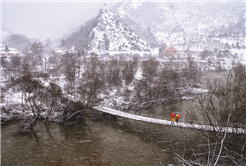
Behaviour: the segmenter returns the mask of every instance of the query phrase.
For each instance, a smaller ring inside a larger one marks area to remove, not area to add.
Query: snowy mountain
[[[97,26],[91,31],[90,36],[92,40],[89,45],[89,49],[95,52],[101,53],[110,52],[128,52],[126,53],[135,52],[146,52],[146,53],[150,52],[150,48],[146,41],[142,39],[134,32],[125,25],[123,23],[120,18],[116,16],[112,13],[110,12],[106,9],[101,9],[96,19],[97,21]]]
[[[191,51],[200,52],[205,50],[212,51],[219,50],[223,51],[232,48],[246,48],[245,37],[245,4],[242,2],[151,2],[125,1],[117,4],[108,10],[104,8],[100,10],[97,17],[88,21],[78,30],[68,37],[63,40],[63,47],[67,49],[74,47],[103,54],[108,53],[112,54],[119,53],[128,53],[149,54],[151,50],[155,50],[164,45],[168,47],[173,47],[179,51]]]
[[[216,49],[228,49],[225,40],[231,37],[235,38],[234,45],[238,42],[241,46],[245,45],[244,41],[245,35],[245,4],[242,2],[150,2],[126,1],[117,4],[112,10],[112,12],[121,16],[123,20],[133,20],[137,24],[129,24],[129,27],[134,30],[145,39],[151,35],[146,35],[147,29],[153,34],[159,45],[164,43],[168,46],[172,46],[179,50],[202,51],[206,49],[212,51]],[[217,39],[224,38],[223,41]],[[215,41],[212,40],[216,37]]]
[[[151,49],[147,42],[142,39],[133,31],[126,25],[123,22],[119,16],[115,15],[111,12],[106,9],[101,9],[98,14],[97,18],[92,19],[82,26],[79,31],[74,32],[71,36],[64,40],[64,47],[68,48],[75,46],[76,48],[80,48],[85,49],[100,54],[111,53],[109,54],[128,53],[136,53],[141,54],[146,53],[150,53]]]

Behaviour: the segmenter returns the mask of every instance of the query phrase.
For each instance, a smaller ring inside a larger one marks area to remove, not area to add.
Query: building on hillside
[[[4,48],[4,46],[1,47],[1,56],[5,57],[18,56],[20,55],[20,53],[17,49],[13,48],[8,48],[7,44]]]
[[[56,56],[57,55],[61,55],[64,54],[64,51],[63,51],[59,49],[60,50],[58,50],[54,52]]]
[[[173,55],[173,56],[177,54],[177,50],[175,48],[171,47],[166,49],[165,50],[165,54],[168,55]]]

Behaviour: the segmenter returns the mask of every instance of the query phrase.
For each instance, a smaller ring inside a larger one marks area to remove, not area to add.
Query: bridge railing
[[[213,127],[209,125],[193,124],[187,123],[180,121],[179,123],[175,123],[175,125],[172,125],[170,121],[171,120],[167,120],[158,118],[151,116],[152,117],[144,116],[142,115],[144,114],[138,113],[134,114],[121,111],[106,107],[100,106],[96,106],[95,109],[114,115],[135,120],[158,124],[171,126],[176,127],[188,128],[201,130],[205,130],[214,131],[214,130],[222,132],[239,133],[246,134],[246,132],[245,128],[239,127],[241,128],[229,127],[230,126],[226,127],[213,126]]]

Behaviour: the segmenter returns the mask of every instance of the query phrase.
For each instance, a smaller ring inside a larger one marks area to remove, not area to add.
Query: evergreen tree
[[[5,52],[9,52],[10,51],[7,45],[5,47]]]

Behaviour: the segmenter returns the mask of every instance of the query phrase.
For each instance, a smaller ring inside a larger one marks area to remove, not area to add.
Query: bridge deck
[[[123,111],[119,111],[111,108],[101,106],[97,106],[93,108],[99,111],[104,112],[109,114],[126,118],[140,121],[157,124],[174,127],[186,128],[191,129],[205,130],[212,131],[216,131],[232,133],[239,133],[246,134],[246,129],[239,128],[223,127],[213,127],[209,125],[192,124],[188,123],[184,123],[178,122],[180,123],[171,124],[171,122],[167,120],[160,119],[142,116],[124,112]]]

